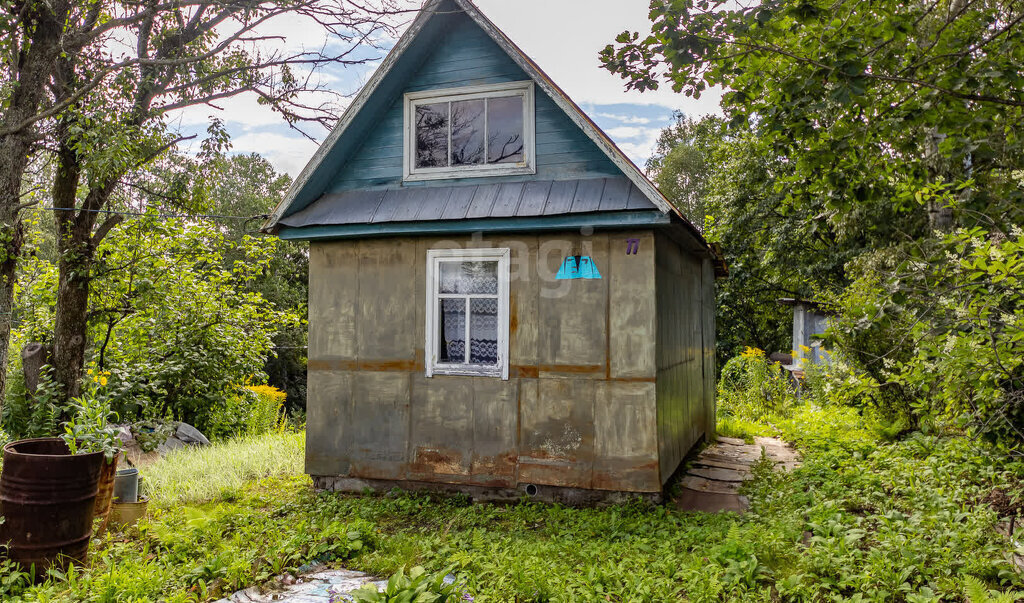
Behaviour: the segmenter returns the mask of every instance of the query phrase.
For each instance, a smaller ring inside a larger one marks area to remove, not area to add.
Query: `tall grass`
[[[247,481],[272,476],[294,475],[303,473],[304,433],[272,433],[256,436],[246,436],[200,448],[183,448],[152,464],[139,469],[143,477],[144,492],[156,506],[164,507],[207,502],[217,500],[233,500]]]

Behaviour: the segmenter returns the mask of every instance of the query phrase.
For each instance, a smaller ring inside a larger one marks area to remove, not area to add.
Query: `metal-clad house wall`
[[[526,483],[613,491],[658,492],[662,484],[658,463],[655,348],[655,260],[654,235],[649,231],[594,234],[506,235],[487,240],[430,238],[313,242],[310,249],[309,378],[306,468],[311,475],[508,487]],[[424,377],[426,255],[428,248],[510,247],[510,379],[442,376]],[[557,280],[553,278],[565,256],[575,252],[592,256],[603,278],[597,280]],[[626,255],[626,239],[639,239],[639,253]]]
[[[434,47],[415,74],[411,75],[405,89],[391,100],[388,108],[366,135],[361,145],[348,162],[338,171],[333,184],[327,188],[328,194],[350,190],[402,185],[403,131],[404,125],[403,94],[407,92],[529,80],[527,74],[468,17],[461,13],[444,16],[448,23]],[[472,179],[473,183],[543,180],[560,180],[585,177],[618,176],[622,173],[614,164],[565,114],[539,87],[535,92],[537,174]],[[459,179],[404,183],[407,186],[441,187],[450,185]]]
[[[704,435],[713,415],[709,415],[705,369],[708,343],[705,317],[706,293],[703,261],[684,251],[669,236],[659,233],[656,237],[656,272],[657,326],[656,347],[657,369],[657,412],[660,471],[663,483],[669,479],[689,451]],[[713,334],[711,342],[713,356]]]
[[[705,436],[708,440],[714,440],[716,432],[717,410],[716,404],[717,380],[718,373],[716,359],[716,304],[717,300],[715,290],[716,279],[711,259],[704,259],[702,263],[702,309],[704,390]]]

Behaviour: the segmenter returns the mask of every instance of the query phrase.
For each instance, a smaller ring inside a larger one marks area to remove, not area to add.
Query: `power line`
[[[104,209],[96,210],[73,208],[38,207],[32,209],[35,211],[64,211],[97,213],[143,217],[154,217],[164,219],[190,218],[229,219],[247,221],[252,221],[258,219],[265,219],[269,218],[270,214],[262,214],[247,216],[243,216],[216,214],[205,214],[183,213],[178,214],[131,211],[105,210]]]

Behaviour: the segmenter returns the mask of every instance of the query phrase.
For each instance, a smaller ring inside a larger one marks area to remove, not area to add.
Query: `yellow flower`
[[[741,354],[741,357],[750,358],[764,357],[764,351],[760,349],[755,347],[747,346]]]
[[[106,386],[108,382],[107,376],[106,378],[105,376],[100,378],[99,382],[101,386]]]

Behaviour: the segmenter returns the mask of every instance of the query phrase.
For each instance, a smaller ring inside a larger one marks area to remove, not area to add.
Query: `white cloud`
[[[240,153],[259,153],[270,161],[277,171],[289,173],[293,177],[297,176],[317,148],[317,144],[296,134],[288,135],[265,133],[250,133],[232,139],[232,151]]]
[[[611,113],[595,113],[593,117],[600,117],[616,121],[627,124],[638,124],[643,125],[650,124],[653,120],[649,118]]]
[[[645,128],[630,126],[608,128],[604,131],[614,140],[621,140],[649,136],[653,130],[655,138],[660,130],[656,128]]]
[[[519,0],[475,0],[477,4],[486,15],[529,55],[578,103],[612,104],[617,103],[654,104],[681,110],[692,116],[721,113],[719,105],[721,93],[707,93],[699,101],[674,92],[664,84],[656,92],[626,92],[623,80],[600,67],[598,53],[624,30],[639,31],[642,35],[650,32],[649,3],[645,0]]]

